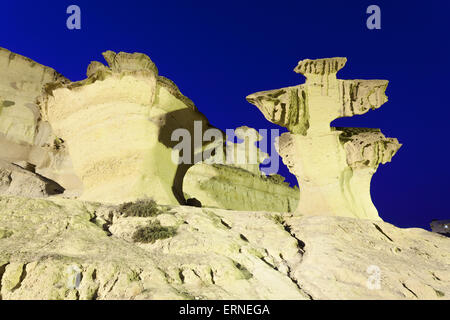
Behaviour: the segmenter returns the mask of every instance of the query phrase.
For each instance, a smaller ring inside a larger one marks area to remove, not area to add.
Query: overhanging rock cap
[[[304,75],[309,74],[319,74],[323,75],[328,74],[335,74],[344,67],[348,59],[344,57],[335,57],[333,58],[329,58],[317,59],[313,60],[307,59],[299,61],[297,66],[295,67],[294,72],[299,73]]]

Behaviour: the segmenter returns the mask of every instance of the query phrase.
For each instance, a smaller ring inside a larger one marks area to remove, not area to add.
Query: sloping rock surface
[[[33,198],[38,197],[46,197],[52,195],[63,193],[64,189],[56,183],[37,174],[24,169],[17,165],[8,163],[8,162],[0,160],[0,194],[5,195],[13,195]]]
[[[186,207],[164,207],[163,213],[152,218],[124,217],[116,207],[65,199],[28,199],[16,197],[0,197],[0,293],[2,299],[448,299],[450,295],[450,239],[420,229],[400,229],[383,222],[340,217],[303,217],[265,212],[244,212]],[[149,244],[135,243],[132,236],[136,229],[156,220],[163,226],[176,228],[176,236]],[[380,277],[379,289],[369,289],[370,270],[378,270]],[[76,279],[77,286],[70,286],[71,280]]]

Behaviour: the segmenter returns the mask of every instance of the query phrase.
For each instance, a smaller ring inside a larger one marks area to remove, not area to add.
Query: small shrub
[[[166,239],[172,237],[176,234],[176,229],[173,227],[165,227],[161,226],[159,222],[155,221],[146,226],[138,228],[133,235],[133,241],[143,243],[153,243],[159,239]]]
[[[164,212],[160,209],[155,201],[151,199],[142,199],[135,202],[130,202],[120,205],[119,210],[125,217],[151,217],[156,216]]]

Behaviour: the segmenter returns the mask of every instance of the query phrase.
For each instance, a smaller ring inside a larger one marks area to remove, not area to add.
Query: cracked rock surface
[[[297,178],[301,191],[296,212],[301,215],[325,215],[374,219],[381,219],[371,199],[370,188],[371,180],[379,165],[389,162],[401,146],[397,139],[385,137],[379,129],[363,128],[339,128],[329,127],[332,121],[339,118],[365,114],[382,106],[387,100],[385,93],[388,84],[388,80],[339,80],[336,73],[346,64],[346,58],[337,57],[314,60],[301,60],[294,71],[307,77],[305,83],[296,86],[259,92],[247,96],[247,100],[258,108],[269,122],[288,128],[289,132],[283,133],[279,138],[277,143],[279,153],[289,169]]]
[[[117,207],[54,197],[46,199],[29,199],[9,196],[0,198],[0,299],[353,299],[448,299],[450,295],[450,242],[448,238],[419,229],[400,229],[384,222],[340,217],[314,216],[299,216],[266,212],[241,212],[216,209],[178,206],[166,206],[162,213],[154,217],[125,217]],[[133,233],[140,227],[147,225],[151,221],[158,221],[161,226],[176,228],[176,233],[173,237],[146,244],[133,242]],[[368,283],[372,268],[378,268],[380,276],[380,289],[369,289]]]

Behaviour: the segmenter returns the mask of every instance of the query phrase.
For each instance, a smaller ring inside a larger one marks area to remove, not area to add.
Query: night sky
[[[107,1],[99,0],[91,1],[14,1],[10,0],[1,2],[0,46],[55,69],[73,81],[84,79],[87,66],[93,60],[104,61],[100,53],[107,50],[145,53],[157,64],[160,74],[174,81],[185,95],[192,99],[200,111],[205,114],[213,125],[224,130],[244,125],[259,129],[279,128],[265,119],[258,109],[245,100],[245,96],[254,92],[301,84],[305,79],[292,71],[299,60],[339,56],[348,57],[347,66],[338,73],[340,79],[386,79],[390,81],[387,92],[389,101],[379,109],[360,116],[335,120],[332,125],[339,126],[380,128],[387,137],[397,137],[403,145],[391,163],[380,166],[372,181],[372,197],[382,219],[400,227],[427,227],[431,219],[450,219],[448,199],[450,175],[448,160],[450,106],[449,102],[450,40],[450,1],[318,1],[153,1],[149,0]],[[381,7],[381,30],[368,30],[366,26],[366,7],[375,3]],[[81,30],[66,29],[66,8],[74,3],[81,8]],[[284,166],[280,171],[292,185],[296,180]]]

